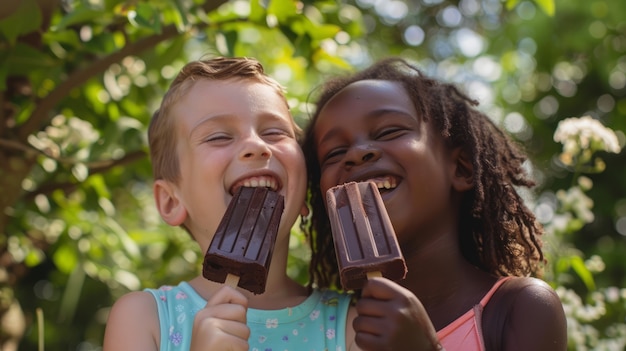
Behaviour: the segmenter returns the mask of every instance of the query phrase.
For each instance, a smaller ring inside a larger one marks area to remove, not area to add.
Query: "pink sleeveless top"
[[[479,304],[476,305],[470,310],[447,326],[437,332],[437,336],[445,351],[454,351],[458,350],[467,351],[484,351],[485,349],[481,324],[482,313],[483,309],[489,301],[492,296],[501,285],[503,283],[511,277],[503,277],[498,280],[488,292],[481,300]]]

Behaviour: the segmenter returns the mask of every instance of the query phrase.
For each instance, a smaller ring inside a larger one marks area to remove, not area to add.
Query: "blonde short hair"
[[[185,65],[171,84],[163,99],[159,108],[153,115],[148,130],[148,138],[154,178],[177,182],[180,177],[179,161],[176,151],[176,130],[174,116],[170,115],[171,108],[182,96],[188,92],[195,82],[202,79],[209,80],[247,80],[265,84],[276,89],[283,98],[288,109],[289,108],[284,95],[284,89],[278,82],[265,74],[263,66],[257,60],[250,58],[231,58],[219,57],[213,59],[193,61]],[[292,118],[293,128],[299,140],[302,133],[301,129]]]

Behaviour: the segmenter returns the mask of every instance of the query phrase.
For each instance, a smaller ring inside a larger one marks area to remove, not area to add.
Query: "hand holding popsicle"
[[[247,340],[250,334],[250,330],[246,323],[246,315],[248,304],[247,298],[238,291],[230,287],[224,286],[218,290],[207,302],[206,306],[195,315],[193,327],[190,351],[203,350],[216,350],[241,351],[250,349]]]
[[[336,186],[327,190],[327,206],[343,288],[347,290],[361,289],[369,278],[380,276],[393,280],[404,279],[407,269],[392,226],[376,185],[372,182],[350,182],[345,184]]]
[[[356,334],[355,341],[362,350],[380,350],[384,349],[397,350],[442,350],[441,346],[438,341],[435,329],[424,307],[417,297],[409,290],[390,280],[375,278],[367,281],[362,291],[361,297],[356,305],[358,315],[353,322],[354,329]]]

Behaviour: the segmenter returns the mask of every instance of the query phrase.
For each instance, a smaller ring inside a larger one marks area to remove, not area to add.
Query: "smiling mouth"
[[[253,176],[255,177],[246,178],[239,181],[231,187],[231,194],[233,194],[241,187],[264,187],[274,191],[278,191],[278,181],[274,177],[266,176]]]

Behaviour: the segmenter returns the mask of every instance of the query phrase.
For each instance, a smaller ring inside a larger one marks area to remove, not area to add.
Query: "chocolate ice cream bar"
[[[330,220],[342,285],[345,290],[353,290],[362,288],[368,277],[381,275],[392,280],[399,280],[405,277],[407,269],[396,238],[394,231],[377,187],[373,182],[351,182],[331,188],[327,192],[327,209]]]
[[[204,258],[203,267],[203,276],[209,280],[241,287],[257,294],[264,293],[268,272],[284,206],[283,196],[269,189],[262,187],[241,187],[231,201],[220,223]]]

